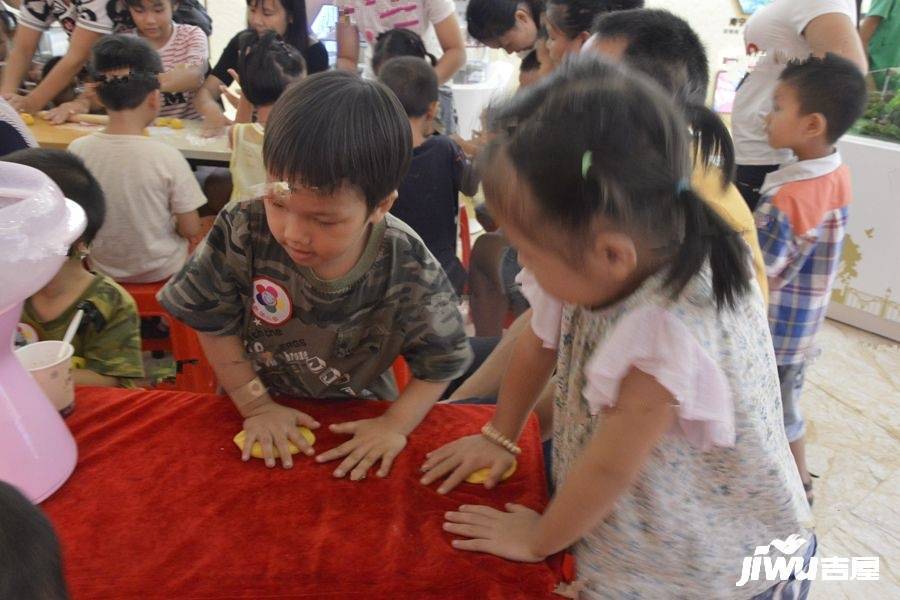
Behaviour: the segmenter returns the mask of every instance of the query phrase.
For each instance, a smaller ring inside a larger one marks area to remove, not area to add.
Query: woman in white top
[[[776,150],[768,145],[765,130],[765,117],[771,109],[771,98],[779,76],[788,60],[806,58],[811,54],[822,56],[826,53],[834,53],[853,61],[865,72],[867,65],[865,52],[856,29],[857,12],[855,0],[775,0],[771,4],[758,10],[747,22],[744,34],[747,54],[763,54],[756,66],[738,88],[732,118],[737,166],[736,183],[752,211],[759,199],[759,187],[767,174],[791,158],[790,151]]]
[[[60,92],[71,83],[75,76],[87,62],[93,44],[102,36],[113,32],[114,23],[107,11],[107,0],[29,0],[22,2],[18,27],[13,40],[13,48],[3,72],[0,94],[18,111],[32,113],[41,110]],[[58,22],[69,36],[69,48],[65,55],[35,89],[23,96],[16,93],[28,69],[41,37],[53,22]]]

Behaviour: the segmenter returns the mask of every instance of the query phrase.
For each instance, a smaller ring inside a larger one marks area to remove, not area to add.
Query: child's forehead
[[[155,9],[153,10],[163,9],[169,5],[174,5],[174,0],[140,0],[135,4],[145,9]]]
[[[343,212],[360,207],[365,208],[365,199],[360,189],[347,182],[328,188],[319,188],[296,181],[292,183],[285,181],[276,181],[270,176],[268,186],[270,193],[275,194],[283,201],[298,210],[321,212]]]

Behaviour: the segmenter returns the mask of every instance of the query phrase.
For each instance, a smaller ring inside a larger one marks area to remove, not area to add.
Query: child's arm
[[[297,430],[298,424],[313,429],[320,425],[307,414],[276,403],[264,388],[261,393],[253,391],[252,383],[259,380],[250,362],[244,355],[240,337],[233,335],[219,336],[197,332],[201,346],[222,387],[231,398],[244,420],[244,428],[247,434],[242,459],[249,460],[251,447],[256,442],[261,443],[266,466],[275,467],[273,448],[277,448],[284,468],[292,468],[292,460],[288,445],[289,440],[306,454],[312,456],[313,450]]]
[[[497,395],[517,341],[522,332],[530,327],[531,309],[529,309],[517,318],[504,334],[499,343],[477,370],[458,387],[448,399],[453,401]]]
[[[337,50],[337,55],[336,68],[356,72],[359,58],[359,33],[357,27],[351,23],[349,16],[345,14],[341,14],[338,21],[336,34]]]
[[[176,221],[176,230],[179,236],[189,239],[197,235],[201,229],[201,223],[198,211],[195,210],[175,215]]]
[[[489,423],[506,438],[514,441],[518,439],[530,413],[552,373],[556,362],[556,350],[543,347],[543,342],[529,325],[522,333],[516,342],[510,362],[514,366],[507,371],[502,383],[495,414]],[[426,473],[421,481],[426,485],[446,475],[446,480],[437,491],[442,494],[449,492],[473,472],[484,467],[491,467],[491,472],[484,486],[491,488],[498,482],[502,474],[512,462],[513,455],[479,433],[458,439],[428,454],[422,468]]]
[[[165,92],[174,93],[197,90],[203,85],[204,81],[205,67],[193,64],[181,64],[159,75],[160,87],[160,91]]]
[[[448,386],[450,382],[431,382],[413,378],[400,396],[381,417],[331,425],[330,430],[336,433],[349,434],[355,436],[343,444],[316,457],[317,462],[326,462],[340,458],[345,458],[333,473],[335,477],[344,477],[348,472],[352,481],[364,479],[372,466],[380,460],[381,465],[377,472],[378,478],[387,476],[395,458],[406,445],[407,437],[420,423]]]
[[[674,423],[673,395],[651,376],[633,367],[621,382],[617,402],[606,414],[543,516],[520,505],[507,505],[508,513],[482,506],[461,506],[459,511],[446,513],[445,530],[470,539],[454,540],[453,546],[460,549],[491,553],[511,560],[535,562],[566,548],[586,534],[609,515],[616,501],[634,482],[653,449]]]
[[[115,387],[119,386],[119,379],[115,377],[104,375],[88,369],[73,369],[72,373],[74,384],[78,386],[111,387]]]
[[[194,107],[201,115],[203,119],[203,130],[205,135],[218,134],[224,128],[232,123],[225,115],[216,100],[220,94],[219,87],[224,84],[218,77],[210,74],[194,96]]]

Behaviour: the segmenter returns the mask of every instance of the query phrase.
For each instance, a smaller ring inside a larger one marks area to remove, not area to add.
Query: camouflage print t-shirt
[[[63,339],[66,330],[77,310],[84,310],[82,321],[72,342],[74,349],[73,368],[86,368],[102,375],[119,378],[120,386],[132,387],[136,380],[144,377],[141,349],[140,324],[137,309],[133,299],[120,285],[103,275],[97,275],[82,295],[58,317],[50,321],[43,321],[34,310],[30,301],[26,301],[16,335],[15,344],[19,346],[38,341]]]
[[[246,352],[265,384],[275,393],[308,397],[363,397],[392,399],[398,396],[390,368],[397,355],[403,355],[416,378],[436,382],[449,381],[462,374],[471,360],[471,352],[451,285],[436,260],[412,229],[390,215],[373,227],[361,259],[348,274],[336,280],[322,281],[309,269],[295,264],[270,233],[261,201],[234,205],[222,211],[206,239],[182,270],[170,280],[157,298],[172,315],[198,331],[219,335],[240,335]]]

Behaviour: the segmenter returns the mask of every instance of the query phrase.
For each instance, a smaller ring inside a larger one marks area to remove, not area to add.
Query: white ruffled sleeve
[[[523,268],[515,279],[521,286],[521,291],[529,303],[532,310],[531,327],[535,334],[542,342],[543,347],[550,349],[557,349],[560,335],[563,306],[562,302],[545,292],[534,277],[528,270]]]
[[[583,393],[593,415],[605,407],[614,406],[617,400],[620,383],[632,366],[653,377],[674,396],[677,406],[678,428],[691,444],[705,451],[713,446],[733,447],[735,442],[735,425],[734,406],[729,384],[723,372],[679,319],[663,308],[656,306],[644,306],[626,315],[617,323],[608,338],[596,350],[585,367],[586,383]]]

